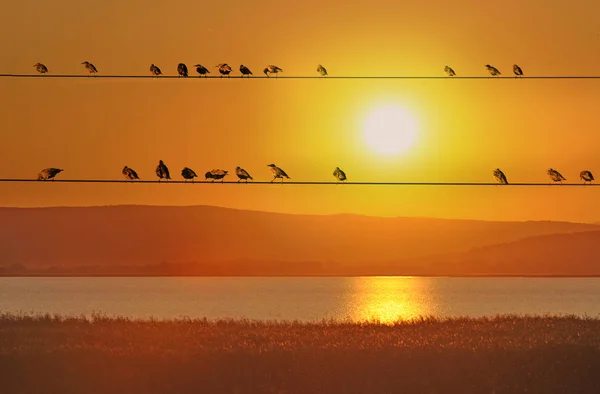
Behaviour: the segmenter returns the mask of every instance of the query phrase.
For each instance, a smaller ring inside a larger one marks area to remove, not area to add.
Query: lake
[[[600,317],[600,278],[462,278],[402,277],[250,278],[246,277],[214,278],[179,277],[125,278],[28,278],[0,278],[0,311],[16,313],[55,313],[65,315],[88,315],[92,313],[138,317],[171,318],[184,316],[198,318],[240,318],[315,321],[332,318],[359,321],[375,319],[386,322],[423,316],[449,317],[454,316],[479,316],[501,314],[569,314],[594,317]]]

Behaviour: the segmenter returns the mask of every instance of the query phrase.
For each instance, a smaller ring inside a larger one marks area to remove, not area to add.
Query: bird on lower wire
[[[278,167],[274,164],[270,164],[266,166],[269,166],[274,176],[273,181],[272,179],[271,184],[275,179],[280,178],[283,184],[283,179],[284,177],[289,179],[289,177],[285,172],[284,170]]]
[[[507,179],[504,173],[498,168],[493,172],[493,174],[494,178],[501,184],[507,185],[508,183]]]
[[[560,182],[562,185],[562,181],[565,180],[566,180],[557,170],[550,168],[547,172],[548,175],[553,182]]]
[[[283,71],[282,69],[277,66],[273,65],[268,65],[263,71],[266,76],[269,77],[271,73],[272,74],[276,74],[276,78],[278,73]]]
[[[159,183],[161,179],[171,180],[170,175],[168,168],[164,163],[162,160],[160,160],[155,172],[159,179]]]
[[[485,69],[487,69],[491,76],[497,76],[501,75],[500,71],[494,67],[488,64],[484,66],[487,68]]]
[[[248,67],[241,64],[239,69],[242,75],[241,77],[247,76],[249,78],[252,73]]]
[[[248,172],[244,169],[238,166],[236,168],[236,175],[237,175],[239,179],[238,182],[240,182],[242,180],[248,181],[248,179],[253,179]]]
[[[195,67],[196,67],[196,71],[199,75],[200,76],[206,76],[207,73],[210,73],[208,69],[200,64],[196,64]]]
[[[91,63],[87,61],[80,63],[84,65],[85,69],[87,69],[90,74],[94,74],[98,73],[98,71],[96,67]]]
[[[593,175],[592,175],[591,171],[587,170],[585,170],[580,172],[580,180],[581,178],[584,182],[584,185],[586,182],[590,182],[591,183],[594,179]]]
[[[136,171],[129,167],[125,166],[122,171],[122,173],[125,177],[126,179],[130,180],[134,181],[132,180],[140,179]]]
[[[205,174],[205,180],[209,179],[213,179],[212,180],[213,183],[215,179],[221,179],[221,182],[223,182],[223,178],[228,174],[228,170],[217,169],[213,169]]]
[[[57,168],[56,168],[44,168],[38,175],[37,181],[38,180],[43,180],[45,181],[49,179],[54,180],[54,177],[61,172],[65,170]]]
[[[35,67],[37,71],[38,72],[43,74],[48,72],[48,70],[46,66],[44,64],[40,63],[36,63],[33,67]]]
[[[516,64],[514,64],[513,67],[513,72],[515,75],[515,77],[523,76],[523,72],[521,68]]]
[[[187,66],[183,63],[179,63],[177,69],[177,70],[179,77],[188,77],[188,71]]]
[[[158,76],[162,74],[162,73],[159,67],[154,64],[151,64],[150,69],[151,74],[155,76]]]
[[[225,74],[228,78],[230,76],[228,75],[232,72],[232,68],[226,63],[220,63],[222,64],[218,64],[214,67],[217,67],[220,74],[221,74],[221,79]]]
[[[187,167],[184,167],[181,172],[182,177],[186,180],[183,182],[186,182],[191,179],[193,183],[194,181],[193,177],[197,177],[197,174],[191,169]]]

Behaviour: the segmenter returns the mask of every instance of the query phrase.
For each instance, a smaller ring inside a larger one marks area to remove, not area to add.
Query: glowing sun
[[[379,107],[371,112],[366,119],[363,128],[364,136],[367,143],[373,150],[382,155],[392,155],[404,152],[410,148],[414,143],[416,138],[417,126],[413,117],[401,107],[396,105],[391,105],[387,106]]]

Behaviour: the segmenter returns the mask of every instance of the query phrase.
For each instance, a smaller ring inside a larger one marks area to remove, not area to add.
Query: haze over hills
[[[520,242],[533,242],[539,249],[568,233],[590,232],[588,241],[599,234],[600,225],[563,222],[501,222],[416,218],[382,218],[348,214],[336,215],[298,215],[240,210],[207,206],[174,207],[170,206],[108,206],[100,207],[0,208],[0,267],[19,267],[36,273],[52,268],[53,272],[81,272],[82,267],[110,267],[110,274],[129,273],[145,274],[142,266],[177,266],[178,274],[311,274],[310,267],[315,268],[312,274],[337,273],[379,274],[392,270],[396,274],[414,274],[418,271],[446,271],[435,261],[454,261],[464,255],[464,259],[483,259],[486,255],[499,256],[506,247],[494,245],[514,242],[506,258],[517,259],[520,253],[530,252],[532,243],[519,248]],[[457,268],[453,271],[465,274],[479,267],[470,263],[469,270]],[[549,236],[538,241],[518,241],[524,237]],[[556,246],[548,258],[558,256]]]

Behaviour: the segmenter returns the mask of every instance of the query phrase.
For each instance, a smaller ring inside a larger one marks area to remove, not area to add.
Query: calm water
[[[0,312],[53,313],[68,315],[90,314],[94,312],[135,317],[148,317],[169,318],[182,316],[216,318],[276,319],[313,321],[330,318],[360,320],[378,319],[384,321],[407,319],[423,315],[445,316],[477,316],[509,313],[526,314],[572,314],[600,317],[600,278],[422,278],[400,277],[355,277],[349,278],[0,278]]]

